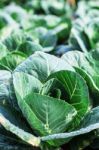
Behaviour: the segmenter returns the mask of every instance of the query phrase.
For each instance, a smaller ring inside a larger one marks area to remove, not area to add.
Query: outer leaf
[[[57,38],[56,34],[52,34],[54,33],[50,31],[51,32],[47,32],[44,36],[43,35],[41,40],[40,43],[44,49],[45,53],[46,52],[52,51],[55,47],[57,42]]]
[[[11,77],[11,73],[8,71],[3,71],[5,70],[1,71],[0,72],[0,100],[7,99],[5,98],[9,99],[10,96],[9,89],[8,89]]]
[[[24,100],[24,97],[28,95],[30,93],[34,93],[32,92],[39,93],[39,91],[40,91],[42,87],[42,83],[36,78],[23,72],[16,72],[18,73],[14,73],[13,77],[13,81],[14,79],[15,83],[19,83],[15,86],[18,86],[20,90],[22,100],[23,98]]]
[[[65,63],[65,61],[61,59],[51,55],[41,52],[37,52],[31,56],[17,67],[15,70],[16,73],[16,71],[20,72],[24,72],[29,74],[40,80],[41,82],[45,82],[48,76],[53,72],[60,70],[70,70],[74,71],[74,69],[67,63]]]
[[[93,22],[91,22],[90,18],[89,21],[87,24],[87,26],[85,26],[85,30],[88,37],[90,41],[92,49],[93,48],[94,49],[98,47],[99,47],[98,45],[99,43],[99,39],[98,41],[99,37],[98,33],[99,31],[99,18],[94,18]]]
[[[90,46],[91,48],[90,43],[90,42],[86,33],[84,30],[84,26],[85,24],[84,20],[78,19],[77,19],[74,24],[72,28],[69,41],[70,45],[71,45],[76,49],[80,50],[84,52],[88,52],[86,51],[90,50]]]
[[[13,24],[13,26],[15,22],[14,21],[7,13],[2,10],[0,10],[0,29],[4,28],[6,25],[10,25]]]
[[[9,51],[11,51],[16,50],[18,46],[24,42],[28,41],[26,40],[28,39],[26,34],[21,30],[16,29],[15,31],[11,32],[11,34],[6,37],[3,41],[4,45],[5,44]]]
[[[10,72],[9,71],[1,70],[0,73],[0,101],[3,101],[5,103],[10,103],[12,106],[13,107],[17,109],[18,111],[19,109],[19,108],[17,104],[17,101],[15,96],[14,89],[12,83],[12,76]]]
[[[39,138],[35,137],[31,134],[26,131],[31,131],[25,122],[23,117],[18,112],[14,110],[10,107],[8,105],[0,104],[0,122],[3,127],[7,130],[11,132],[17,136],[24,141],[34,146],[39,146],[40,142]],[[17,119],[16,121],[16,117],[17,115]],[[15,138],[16,140],[18,139],[16,138]]]
[[[21,9],[23,8],[19,6],[14,4],[11,4],[7,6],[4,8],[4,11],[12,17],[15,21],[20,22],[21,20],[26,18],[26,13],[25,9]]]
[[[48,2],[44,1],[41,1],[41,5],[45,12],[47,13],[51,13],[56,15],[60,15],[59,16],[64,14],[65,12],[65,5],[64,7],[65,3],[63,1],[59,1],[55,0],[53,3],[53,5],[50,0],[46,1]]]
[[[72,132],[63,133],[57,134],[46,136],[41,138],[42,140],[43,141],[57,139],[61,139],[74,137],[80,135],[86,134],[90,132],[99,128],[99,107],[95,107],[97,108],[91,109],[93,110],[89,112],[84,119],[81,124],[81,125],[78,130],[76,130]]]
[[[0,67],[1,69],[10,70],[14,70],[18,64],[20,64],[24,59],[25,61],[26,57],[23,53],[19,52],[13,52],[8,54],[0,60]]]
[[[0,59],[5,56],[6,56],[6,55],[9,51],[7,49],[5,45],[0,42]]]
[[[40,45],[30,41],[27,41],[23,43],[19,46],[18,50],[23,52],[24,53],[28,56],[32,55],[35,51],[43,51],[43,49]]]
[[[17,137],[6,130],[4,128],[0,127],[0,149],[3,150],[15,150],[13,149],[17,150],[21,149],[22,150],[33,150],[33,147],[28,145],[29,144],[25,143],[19,139]],[[36,148],[34,149],[36,150]]]
[[[98,49],[97,51],[93,51],[89,53],[87,53],[85,54],[78,51],[72,51],[67,53],[62,56],[63,59],[76,69],[76,70],[86,81],[93,96],[95,96],[95,99],[98,99],[99,95],[99,80],[98,82],[99,76],[98,67],[99,54]],[[95,101],[94,99],[95,103],[97,103],[96,100]]]
[[[70,21],[68,22],[70,23],[66,22],[67,18],[64,18],[65,22],[64,20],[62,24],[61,22],[54,30],[53,28],[53,33],[57,35],[58,36],[59,42],[63,40],[64,42],[65,38],[67,38],[69,36],[71,25]]]

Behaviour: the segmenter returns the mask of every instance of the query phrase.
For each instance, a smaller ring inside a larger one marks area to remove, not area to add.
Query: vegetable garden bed
[[[99,0],[87,0],[89,1],[81,0],[52,0],[26,0],[22,1],[12,0],[5,0],[0,2],[0,149],[3,150],[78,150],[99,149],[99,74]]]

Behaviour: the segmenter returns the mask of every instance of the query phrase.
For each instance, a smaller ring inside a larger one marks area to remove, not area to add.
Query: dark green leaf
[[[28,56],[32,55],[35,51],[43,51],[43,49],[40,45],[30,41],[26,41],[28,42],[23,43],[19,46],[18,51],[21,51]]]
[[[53,74],[50,75],[48,79],[54,78],[59,80],[62,84],[63,85],[65,90],[68,95],[69,99],[64,100],[66,101],[72,105],[73,106],[74,106],[77,111],[77,115],[74,121],[73,120],[73,124],[71,128],[74,128],[79,125],[80,121],[82,120],[84,116],[87,112],[89,108],[89,103],[90,105],[89,98],[88,89],[85,82],[82,77],[78,76],[80,75],[74,72],[68,71],[61,71],[57,72]]]

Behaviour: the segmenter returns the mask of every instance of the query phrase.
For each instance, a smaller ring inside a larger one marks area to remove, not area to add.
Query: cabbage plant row
[[[99,5],[98,1],[76,1],[54,0],[53,3],[49,0],[27,0],[18,2],[5,0],[4,2],[0,2],[0,149],[5,150],[72,150],[99,149],[99,72],[99,33],[98,35],[99,27]]]

